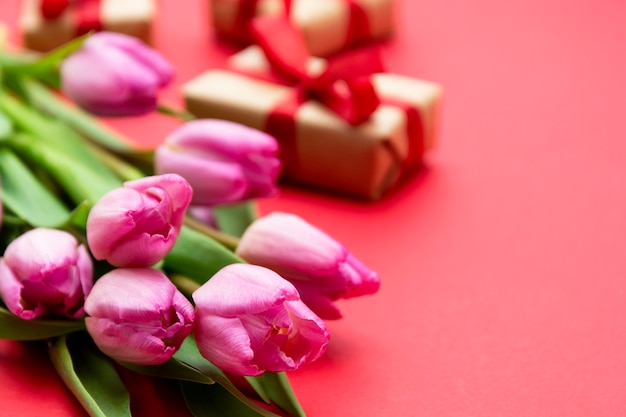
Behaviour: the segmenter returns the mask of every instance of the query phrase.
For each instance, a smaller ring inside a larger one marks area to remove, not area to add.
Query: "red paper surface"
[[[284,186],[280,198],[260,202],[262,213],[279,210],[297,213],[345,243],[361,260],[380,273],[383,283],[378,295],[341,302],[344,319],[329,323],[332,339],[328,353],[318,362],[289,376],[309,417],[448,416],[626,416],[626,130],[624,118],[626,114],[626,2],[612,1],[466,0],[403,0],[396,36],[383,45],[388,68],[395,72],[441,83],[445,88],[440,147],[428,157],[429,168],[379,203],[366,203]],[[0,416],[83,416],[79,406],[58,380],[40,348],[0,341]],[[214,44],[205,0],[161,1],[155,43],[179,69],[177,84],[165,92],[165,98],[180,103],[177,86],[222,60],[233,50]],[[137,140],[154,144],[176,126],[176,122],[155,116],[111,122]],[[177,415],[161,398],[136,406],[141,415]],[[13,1],[1,1],[0,17],[14,27],[18,7]]]

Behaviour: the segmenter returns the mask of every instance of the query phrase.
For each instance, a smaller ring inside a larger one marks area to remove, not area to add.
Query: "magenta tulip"
[[[233,264],[222,269],[192,295],[196,305],[196,321],[194,334],[200,353],[208,360],[226,372],[237,375],[258,375],[266,371],[276,372],[296,369],[319,358],[327,349],[329,333],[323,321],[300,301],[297,290],[288,282],[272,271],[258,266],[243,264]]]
[[[237,255],[250,263],[270,268],[292,283],[298,290],[303,301],[318,315],[324,319],[339,319],[341,314],[333,302],[342,298],[349,298],[378,292],[380,282],[378,274],[369,269],[350,253],[346,247],[296,215],[276,212],[255,221],[244,233],[236,250]]]
[[[168,85],[174,77],[174,69],[162,55],[134,37],[118,33],[106,32],[99,32],[87,39],[81,48],[63,61],[61,68],[61,82],[63,92],[80,106],[92,113],[101,116],[129,116],[146,114],[156,110],[159,89]]]
[[[90,292],[93,281],[93,268],[91,259],[84,245],[80,245],[72,235],[66,232],[54,229],[38,228],[22,234],[10,243],[0,261],[0,294],[9,310],[23,319],[32,319],[43,316],[52,315],[76,318],[84,315],[84,298]]]
[[[142,365],[152,365],[164,363],[177,351],[183,341],[193,331],[194,309],[190,302],[182,295],[165,275],[157,270],[146,268],[138,269],[116,269],[104,275],[97,280],[85,303],[85,310],[89,316],[85,319],[88,332],[102,352],[119,361]]]
[[[241,201],[256,198],[272,197],[277,194],[276,180],[279,174],[281,164],[277,156],[278,146],[274,138],[263,132],[230,121],[211,119],[200,119],[185,124],[173,132],[155,152],[155,172],[160,173],[177,173],[188,180],[194,191],[192,204],[210,206]]]
[[[96,259],[108,261],[112,265],[120,267],[148,267],[161,260],[172,248],[179,234],[192,193],[191,186],[181,177],[174,174],[154,176],[126,182],[123,187],[111,191],[101,198],[90,211],[87,223],[87,240],[92,253]]]

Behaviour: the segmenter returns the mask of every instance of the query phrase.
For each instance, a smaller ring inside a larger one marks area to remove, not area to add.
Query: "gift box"
[[[389,0],[209,0],[213,25],[216,33],[224,38],[248,45],[251,41],[248,22],[256,16],[286,15],[290,19],[293,25],[299,29],[304,37],[309,52],[315,56],[326,56],[356,44],[386,37],[392,33],[394,25],[394,0]]]
[[[80,35],[93,31],[103,30],[122,33],[137,37],[147,43],[151,43],[152,26],[156,10],[155,0],[23,0],[18,24],[23,40],[24,47],[38,51],[46,52]]]
[[[260,42],[263,50],[258,46],[251,46],[230,58],[227,68],[212,69],[185,83],[182,88],[186,108],[197,117],[225,119],[265,131],[276,137],[280,145],[284,179],[349,195],[377,199],[404,174],[421,165],[423,154],[435,146],[437,134],[437,121],[442,90],[440,84],[399,75],[381,72],[371,72],[363,68],[372,67],[378,55],[370,55],[368,50],[354,52],[334,61],[319,58],[307,57],[302,69],[308,74],[322,74],[310,77],[305,74],[304,81],[284,80],[290,76],[287,72],[297,67],[293,59],[303,55],[282,41],[278,49],[267,48],[267,44]],[[277,60],[292,60],[282,67],[275,65]],[[332,69],[337,73],[352,75],[335,79]],[[285,34],[273,40],[295,39]],[[344,90],[354,90],[356,95],[346,95]],[[277,24],[273,23],[269,27],[276,28]]]

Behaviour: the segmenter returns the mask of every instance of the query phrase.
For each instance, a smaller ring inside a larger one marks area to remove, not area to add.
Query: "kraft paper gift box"
[[[220,0],[209,0],[213,26],[216,33],[226,39],[230,39],[247,45],[251,43],[251,36],[248,29],[248,22],[256,16],[266,16],[287,15],[294,26],[300,30],[310,53],[315,56],[326,56],[356,44],[386,37],[393,32],[395,16],[395,0]]]
[[[223,119],[241,123],[274,135],[279,141],[283,166],[282,177],[293,182],[359,197],[378,199],[407,172],[421,166],[423,154],[434,147],[437,134],[437,121],[442,89],[437,83],[389,73],[375,73],[367,76],[381,102],[364,122],[352,125],[317,100],[305,100],[298,103],[292,116],[293,127],[287,126],[284,131],[270,129],[270,118],[283,103],[290,101],[296,87],[275,80],[266,55],[258,46],[251,46],[230,58],[227,69],[212,69],[187,82],[182,88],[186,108],[197,117]],[[314,73],[327,66],[327,60],[309,57],[306,63],[307,71]],[[288,49],[277,53],[294,56]],[[281,36],[277,39],[292,39],[287,36]]]
[[[37,51],[45,52],[55,48],[80,35],[93,31],[103,30],[122,33],[137,37],[147,43],[151,43],[152,26],[156,11],[155,0],[71,0],[58,16],[45,18],[42,12],[42,3],[48,0],[23,0],[21,7],[18,24],[25,47]]]

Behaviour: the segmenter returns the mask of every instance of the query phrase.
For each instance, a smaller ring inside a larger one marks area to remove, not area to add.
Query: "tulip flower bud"
[[[84,245],[80,245],[72,235],[66,232],[54,229],[38,228],[24,233],[10,243],[0,261],[0,294],[9,310],[23,319],[32,319],[47,315],[56,315],[77,318],[84,315],[84,299],[91,289],[93,281],[93,267],[91,259]]]
[[[237,375],[258,375],[266,371],[276,372],[296,369],[319,358],[327,349],[329,333],[323,321],[300,301],[297,290],[288,282],[272,271],[258,266],[243,264],[232,264],[220,270],[192,295],[196,305],[196,320],[194,336],[201,354],[207,359],[226,372]]]
[[[277,212],[258,219],[243,234],[235,253],[248,262],[270,268],[292,283],[298,290],[303,301],[318,315],[324,319],[338,319],[342,314],[332,302],[342,298],[349,298],[374,293],[379,289],[380,281],[377,273],[369,269],[350,253],[347,248],[317,228],[295,215]]]
[[[134,37],[118,33],[100,32],[93,35],[83,43],[82,48],[65,59],[61,66],[61,82],[63,92],[80,106],[93,114],[101,116],[127,116],[148,114],[157,108],[157,96],[159,88],[167,86],[174,78],[174,69],[162,55]]]
[[[280,169],[280,162],[277,157],[278,145],[274,138],[265,133],[234,122],[212,119],[200,119],[186,123],[167,137],[162,145],[158,147],[155,153],[155,173],[177,173],[188,180],[194,191],[192,204],[209,206],[237,202],[249,199],[275,196],[278,192],[276,182]]]
[[[87,329],[96,344],[102,352],[119,361],[142,365],[152,365],[164,363],[177,351],[183,341],[193,330],[194,313],[193,306],[176,288],[168,278],[160,271],[148,268],[137,269],[116,269],[104,275],[96,281],[92,291],[85,301],[85,310],[89,316],[85,319]]]
[[[96,259],[108,261],[112,265],[120,267],[148,267],[161,260],[172,248],[179,234],[192,193],[191,186],[181,177],[174,174],[147,177],[124,183],[124,187],[113,190],[103,196],[90,211],[87,222],[87,240],[92,253]]]

